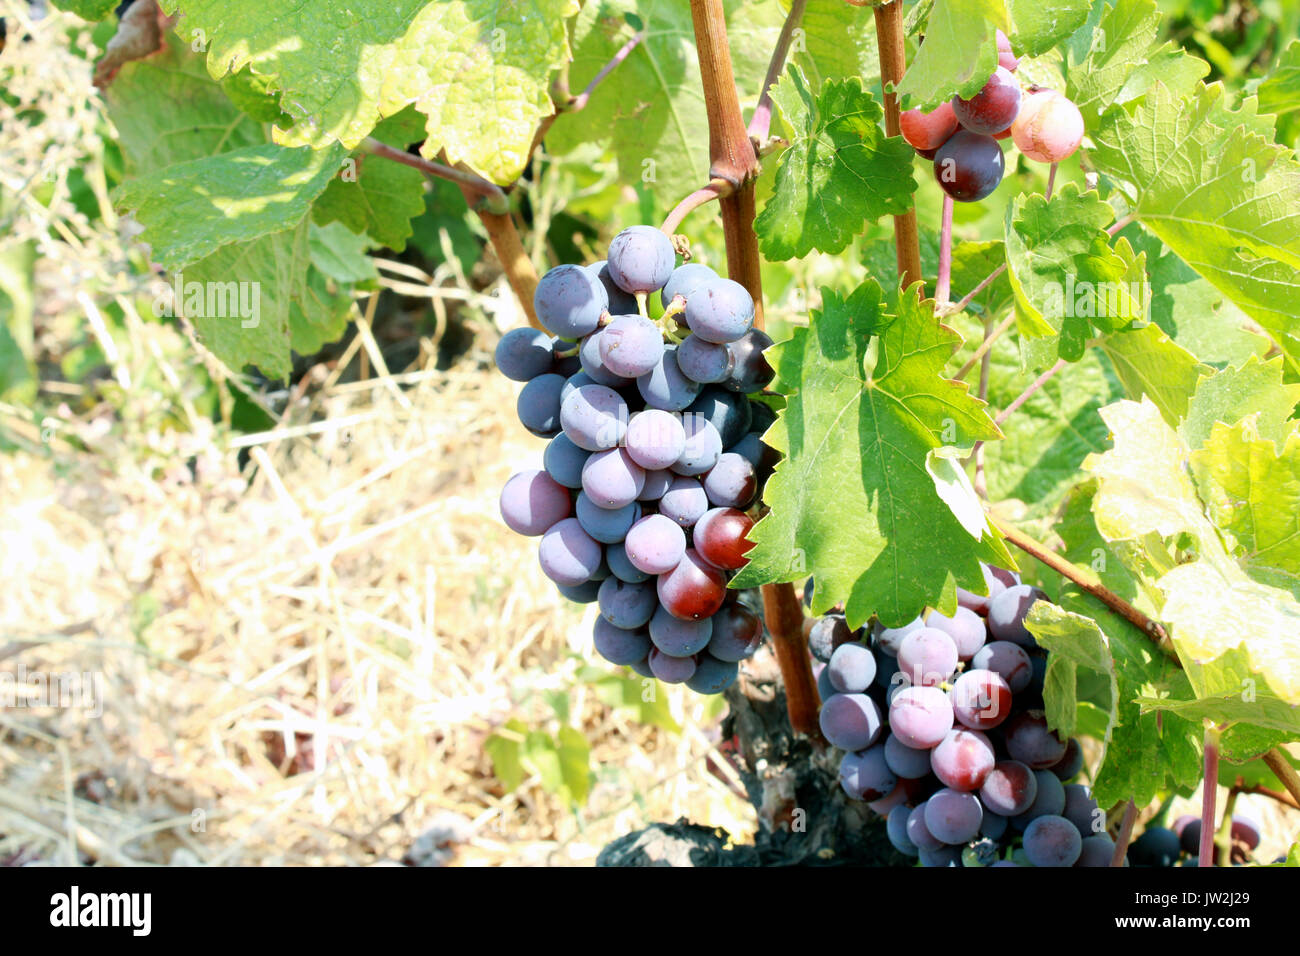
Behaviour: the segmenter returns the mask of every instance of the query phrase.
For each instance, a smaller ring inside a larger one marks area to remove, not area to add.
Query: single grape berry
[[[1084,123],[1080,111],[1068,98],[1054,90],[1041,90],[1032,93],[1027,97],[1011,127],[1012,136],[1018,149],[1028,158],[1042,163],[1057,163],[1073,154],[1081,143],[1084,133]]]
[[[1012,126],[1020,109],[1022,93],[1019,84],[1009,70],[999,66],[978,94],[968,99],[954,97],[952,104],[954,114],[959,123],[970,132],[991,136]]]
[[[542,535],[558,522],[570,516],[572,508],[569,492],[544,471],[531,470],[517,473],[508,480],[502,490],[499,503],[503,521],[516,533],[529,536]]]
[[[687,300],[685,316],[691,331],[705,341],[717,344],[736,341],[752,327],[755,314],[755,305],[748,291],[733,279],[719,279],[696,290]]]
[[[648,319],[638,315],[619,315],[601,331],[599,339],[599,353],[604,366],[616,375],[631,379],[651,371],[661,360],[664,347],[662,334],[657,326]]]
[[[550,337],[540,330],[525,327],[511,330],[502,337],[495,350],[495,359],[498,369],[508,378],[515,381],[526,382],[538,376],[552,371],[554,356]]]
[[[661,303],[666,310],[677,295],[687,300],[695,290],[718,280],[717,273],[708,266],[698,263],[687,263],[674,270],[661,293]]]
[[[753,545],[746,537],[753,525],[753,520],[735,508],[720,507],[709,510],[698,520],[693,530],[693,542],[701,557],[714,566],[726,570],[737,570],[747,563],[746,554]]]
[[[944,102],[939,107],[927,113],[919,109],[913,109],[903,112],[900,117],[900,126],[902,135],[907,142],[919,151],[934,150],[943,145],[957,129],[958,122],[951,102]]]
[[[775,376],[775,372],[764,356],[764,351],[773,344],[773,340],[762,330],[751,329],[738,339],[725,345],[729,354],[730,372],[722,381],[723,387],[734,392],[749,394],[761,391],[769,385]]]
[[[1001,148],[991,136],[977,134],[966,130],[959,130],[936,153],[934,161],[935,176],[941,187],[957,201],[974,202],[985,198],[993,192],[1001,182],[1005,162]]]
[[[534,308],[539,320],[551,333],[565,339],[576,339],[589,334],[597,328],[602,313],[608,309],[608,295],[600,279],[579,265],[560,265],[548,271],[539,282],[534,295]]]
[[[996,37],[999,65],[1010,72],[1015,72],[1019,64],[1019,60],[1012,51],[1010,40],[1001,30],[996,30]]]
[[[638,225],[623,230],[611,242],[608,253],[607,267],[615,284],[628,293],[647,293],[663,288],[674,270],[676,255],[670,238],[660,230],[650,226]]]

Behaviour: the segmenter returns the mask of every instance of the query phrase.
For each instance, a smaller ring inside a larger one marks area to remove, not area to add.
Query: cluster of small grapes
[[[613,238],[607,260],[586,266],[560,265],[541,278],[533,305],[546,331],[517,328],[503,337],[496,351],[497,367],[509,378],[526,383],[518,398],[518,418],[531,433],[549,440],[541,470],[520,471],[509,479],[499,499],[503,520],[516,532],[540,537],[541,569],[570,601],[599,604],[593,644],[606,660],[669,683],[683,683],[699,693],[720,693],[736,678],[738,662],[754,654],[764,637],[761,619],[726,582],[746,562],[752,518],[744,512],[757,500],[775,462],[774,452],[759,439],[775,418],[769,405],[749,399],[774,378],[762,352],[772,341],[754,325],[755,304],[743,286],[698,263],[678,266],[670,238],[655,227],[632,226]],[[658,291],[663,313],[656,321],[648,316],[647,296]]]
[[[1185,815],[1175,821],[1172,829],[1161,826],[1148,826],[1142,834],[1131,843],[1128,852],[1128,861],[1135,867],[1197,867],[1202,825],[1200,817]],[[1239,865],[1251,862],[1253,852],[1260,846],[1261,834],[1259,824],[1245,815],[1235,814],[1231,817],[1229,858],[1232,865]]]
[[[1042,710],[1046,655],[1023,624],[1030,607],[1045,595],[1007,570],[984,567],[988,596],[958,589],[958,607],[951,618],[933,610],[900,628],[872,627],[851,631],[842,615],[833,613],[814,620],[808,634],[822,702],[819,726],[830,744],[845,751],[838,776],[845,792],[887,818],[887,833],[896,849],[928,866],[1108,866],[1116,845],[1105,831],[1105,816],[1084,784],[1067,784],[1083,767],[1078,741],[1061,739],[1049,729]]]
[[[957,201],[974,202],[986,198],[1000,184],[1004,170],[1004,156],[997,140],[1011,137],[1022,154],[1037,162],[1056,163],[1070,156],[1081,143],[1085,127],[1079,109],[1058,91],[1033,86],[1023,92],[1014,75],[1019,63],[1006,36],[998,30],[999,65],[979,93],[968,99],[956,97],[927,114],[916,108],[903,113],[900,120],[902,136],[922,156],[933,161],[936,179],[947,194]]]

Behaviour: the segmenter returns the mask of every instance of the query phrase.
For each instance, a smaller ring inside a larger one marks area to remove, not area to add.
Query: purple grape
[[[645,472],[645,480],[642,492],[638,497],[638,501],[649,502],[657,502],[668,490],[677,476],[666,470],[654,470]]]
[[[1008,818],[989,811],[986,804],[980,830],[980,835],[991,840],[1000,840],[1009,826]]]
[[[654,369],[636,379],[638,390],[648,406],[669,411],[681,411],[691,404],[699,394],[702,385],[686,377],[679,367],[676,355],[677,346],[665,346],[663,355]]]
[[[819,700],[824,703],[838,693],[829,680],[829,674],[826,669],[825,665],[818,664],[815,669],[817,682]]]
[[[724,447],[728,447],[741,439],[750,429],[752,421],[752,409],[750,400],[742,395],[737,395],[715,386],[705,387],[686,410],[686,415],[704,419],[710,422],[718,432]]]
[[[641,507],[634,501],[620,508],[607,509],[597,505],[584,491],[579,493],[575,506],[575,514],[583,528],[589,535],[602,544],[615,544],[622,542],[628,531],[640,517]]]
[[[582,475],[583,491],[599,508],[618,509],[635,502],[643,487],[645,471],[631,459],[624,448],[612,448],[607,450],[593,453],[584,466]]]
[[[662,333],[654,323],[639,315],[619,315],[600,331],[598,348],[603,365],[615,374],[632,380],[652,370],[661,360],[664,346]]]
[[[613,315],[637,314],[639,310],[638,303],[634,295],[623,290],[615,283],[609,272],[607,260],[601,260],[583,267],[590,273],[596,276],[604,287],[608,298],[608,311]]]
[[[994,769],[995,757],[992,744],[983,733],[963,728],[957,728],[950,731],[931,752],[931,764],[937,778],[947,787],[953,790],[966,792],[978,790]]]
[[[835,649],[854,640],[853,631],[849,628],[843,615],[831,613],[814,619],[809,631],[808,642],[810,651],[816,659],[824,663],[829,661]]]
[[[722,661],[708,653],[697,655],[695,672],[686,682],[688,688],[697,693],[710,695],[721,693],[735,681],[738,675],[738,665],[734,662]]]
[[[680,415],[658,409],[647,409],[635,414],[629,421],[625,440],[627,449],[633,460],[647,470],[666,470],[677,461],[684,452],[686,443],[686,433]]]
[[[761,329],[751,329],[735,341],[728,343],[726,347],[729,357],[730,372],[722,382],[723,387],[733,392],[751,394],[762,391],[771,383],[775,376],[775,372],[765,357],[764,352],[773,344],[773,340]]]
[[[717,430],[710,422],[698,416],[688,414],[682,417],[685,434],[685,445],[682,453],[677,460],[670,468],[674,473],[685,476],[697,476],[702,475],[714,467],[722,453],[722,442]]]
[[[628,423],[628,406],[621,396],[611,388],[600,385],[584,385],[571,392],[563,402],[559,416],[564,432],[575,445],[591,453],[612,449],[623,441]]]
[[[678,364],[682,372],[689,378],[697,382],[708,384],[720,382],[727,378],[731,371],[732,358],[727,346],[708,342],[694,335],[688,335],[679,345],[677,355]]]
[[[657,600],[654,586],[648,582],[629,584],[612,575],[602,583],[599,590],[598,599],[601,615],[614,626],[627,630],[635,630],[648,624],[657,607]]]
[[[673,271],[661,294],[661,302],[665,310],[669,307],[675,297],[679,295],[687,299],[699,288],[717,281],[719,277],[713,269],[700,263],[686,263]]]
[[[677,256],[670,238],[660,230],[650,226],[638,225],[625,228],[610,242],[607,264],[610,276],[618,287],[629,293],[647,293],[663,288],[673,273]]]
[[[635,568],[647,574],[656,575],[669,572],[679,564],[686,551],[686,537],[682,527],[670,518],[662,514],[653,514],[645,517],[634,523],[627,533],[624,544],[627,559]]]
[[[709,509],[708,497],[701,482],[694,477],[677,476],[660,498],[659,513],[668,517],[684,528],[691,528]]]
[[[647,656],[639,661],[627,665],[636,673],[644,678],[654,679],[654,674],[649,665],[648,654]]]
[[[825,700],[820,712],[820,727],[825,738],[834,746],[847,751],[865,750],[880,736],[882,723],[880,713],[874,701],[862,694],[836,694]]]
[[[1035,602],[1044,599],[1045,595],[1040,589],[1027,585],[1017,585],[1007,589],[990,601],[988,615],[988,631],[998,640],[1010,641],[1023,647],[1032,649],[1038,646],[1036,640],[1024,625],[1025,618]]]
[[[985,806],[992,812],[1005,817],[1014,817],[1029,810],[1037,796],[1038,789],[1036,776],[1032,770],[1017,760],[998,761],[981,786],[980,796]]]
[[[1007,683],[1013,694],[1018,693],[1028,686],[1032,678],[1032,668],[1030,658],[1024,649],[1013,643],[1004,641],[996,641],[985,645],[972,657],[971,668],[992,671],[1000,675]]]
[[[976,669],[964,672],[955,681],[951,690],[951,697],[956,720],[968,728],[981,731],[989,730],[1004,722],[1010,716],[1013,696],[1011,689],[1000,675],[993,671]]]
[[[666,683],[674,684],[688,682],[694,675],[697,667],[694,657],[675,657],[665,654],[657,647],[652,647],[649,653],[648,658],[650,669],[656,678]]]
[[[495,350],[495,362],[499,371],[511,380],[525,382],[552,371],[554,356],[550,337],[541,330],[525,327],[511,330],[500,339]]]
[[[836,690],[842,693],[864,693],[872,683],[876,672],[876,662],[870,650],[864,645],[849,643],[840,646],[833,652],[827,665],[829,680]]]
[[[1064,756],[1066,744],[1057,734],[1049,729],[1043,712],[1034,710],[1022,713],[1008,721],[1003,730],[1007,751],[1011,757],[1024,763],[1036,770],[1049,768]]]
[[[576,586],[585,582],[596,573],[602,562],[602,547],[584,531],[576,518],[565,518],[551,527],[542,537],[539,549],[539,559],[543,572],[553,581],[560,585]]]
[[[590,579],[576,586],[556,585],[558,591],[568,601],[579,604],[589,604],[597,601],[599,588],[602,582]]]
[[[985,643],[987,635],[984,621],[979,615],[959,605],[952,618],[933,610],[925,619],[926,627],[943,631],[951,637],[957,649],[959,660],[965,662],[970,661],[974,655]]]
[[[909,815],[906,826],[906,834],[913,844],[920,850],[936,850],[944,846],[943,842],[931,832],[926,821],[926,809],[929,801],[923,801],[914,808]]]
[[[723,452],[704,478],[703,483],[709,501],[717,507],[743,509],[748,507],[757,493],[757,478],[752,464],[739,454]]]
[[[548,444],[543,456],[543,462],[546,472],[559,484],[570,489],[579,489],[581,485],[581,471],[590,453],[574,444],[565,434],[561,433],[553,438]]]
[[[693,548],[688,548],[681,561],[674,569],[659,576],[657,586],[660,603],[674,616],[684,620],[699,620],[710,617],[718,611],[727,598],[726,579],[722,572],[708,563]]]
[[[965,129],[975,133],[991,136],[1009,129],[1016,118],[1020,108],[1021,90],[1018,82],[1009,70],[999,66],[979,93],[969,99],[953,98],[952,107],[957,120]]]
[[[911,748],[901,742],[897,736],[891,733],[884,742],[885,758],[890,768],[898,777],[908,779],[922,779],[931,772],[931,751]]]
[[[1071,784],[1064,787],[1065,797],[1064,806],[1060,814],[1072,823],[1081,834],[1088,835],[1105,832],[1106,816],[1091,795],[1090,788],[1082,784]]]
[[[720,279],[699,288],[687,299],[685,316],[692,333],[710,343],[725,343],[737,340],[751,328],[754,320],[755,308],[752,297],[741,284],[730,279]]]
[[[982,595],[957,587],[958,604],[981,615],[987,614],[989,600],[1009,587],[1020,583],[1018,575],[1013,572],[991,566],[981,562],[981,568],[985,584],[986,595]]]
[[[1084,760],[1080,745],[1073,737],[1067,740],[1066,751],[1062,759],[1049,768],[1054,774],[1063,781],[1067,781],[1077,775],[1083,767]]]
[[[1037,867],[1072,867],[1080,857],[1082,839],[1078,830],[1065,818],[1055,815],[1043,815],[1033,820],[1024,831],[1024,851],[1030,862]]]
[[[609,544],[605,549],[605,558],[612,575],[620,580],[630,583],[638,583],[648,580],[650,574],[635,567],[627,555],[624,543]],[[683,551],[684,549],[684,535],[683,537]]]
[[[598,617],[593,628],[593,640],[596,651],[606,660],[615,665],[630,665],[645,659],[652,647],[644,629],[625,629],[612,624],[606,617]]]
[[[905,856],[914,857],[918,855],[918,849],[908,836],[907,825],[912,810],[904,805],[899,805],[890,810],[886,823],[887,836],[890,842],[897,851]]]
[[[1011,825],[1022,832],[1033,820],[1046,815],[1060,815],[1064,809],[1065,803],[1064,787],[1059,780],[1047,770],[1035,770],[1033,773],[1037,789],[1034,799],[1029,808],[1022,813],[1011,817]]]
[[[561,391],[561,404],[568,399],[571,394],[579,388],[585,385],[599,384],[584,371],[580,370],[567,378],[564,386]]]
[[[941,742],[953,725],[953,710],[947,695],[939,688],[922,686],[918,687],[903,687],[893,698],[890,705],[889,721],[892,732],[900,738],[900,742],[915,749],[929,749]]]
[[[561,429],[561,391],[566,380],[561,376],[549,373],[537,377],[525,384],[517,399],[517,415],[524,427],[538,437],[551,438]]]
[[[742,604],[736,603],[723,606],[713,617],[713,632],[707,648],[709,654],[724,662],[738,662],[752,657],[762,643],[764,635],[763,625],[757,614]]]
[[[629,385],[631,380],[617,373],[606,365],[601,353],[601,345],[605,331],[601,329],[582,339],[579,345],[579,357],[583,373],[596,383],[615,389]]]
[[[879,800],[890,794],[898,784],[898,780],[886,763],[883,748],[878,745],[861,752],[846,752],[842,757],[839,770],[839,779],[842,789],[851,799],[867,801]]]
[[[932,628],[924,627],[908,635],[899,646],[897,658],[901,672],[907,676],[914,686],[936,686],[948,680],[956,670],[958,663],[958,653],[955,643],[945,632]]]
[[[923,620],[919,617],[899,628],[888,628],[878,629],[875,638],[876,645],[886,654],[892,657],[897,657],[899,646],[908,635],[924,627]]]
[[[582,267],[575,265],[560,265],[548,271],[538,283],[534,296],[534,310],[540,322],[553,334],[565,339],[577,339],[595,330],[603,312],[607,310],[609,303],[608,296],[600,280]]]
[[[656,648],[666,654],[676,657],[688,657],[698,653],[706,648],[712,636],[713,624],[711,618],[694,621],[685,621],[673,616],[664,607],[659,607],[654,612],[649,622],[649,635]]]
[[[962,866],[960,847],[944,845],[935,850],[919,849],[918,854],[921,865],[926,868],[949,868]]]
[[[876,686],[886,690],[901,683],[905,678],[896,680],[899,670],[897,659],[887,654],[879,647],[872,647],[877,660],[877,674],[875,680]]]
[[[500,494],[499,505],[503,521],[516,533],[529,536],[538,536],[572,513],[572,503],[568,491],[545,472],[536,470],[517,472],[505,484]]]
[[[978,798],[972,794],[943,787],[926,800],[924,818],[927,830],[939,841],[952,845],[965,843],[977,836],[982,820],[983,810]]]
[[[987,197],[997,188],[1003,176],[1005,161],[1003,153],[997,141],[991,137],[959,129],[936,153],[934,159],[935,178],[948,195],[960,202],[975,202]]]
[[[1113,858],[1116,845],[1109,835],[1102,833],[1090,835],[1082,838],[1080,848],[1080,856],[1073,866],[1082,868],[1091,867],[1109,867]]]

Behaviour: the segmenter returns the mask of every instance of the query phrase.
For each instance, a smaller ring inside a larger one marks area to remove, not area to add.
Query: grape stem
[[[891,0],[874,8],[884,102],[886,133],[892,137],[901,135],[900,114],[897,97],[893,90],[901,81],[906,70],[903,0]],[[915,208],[894,218],[897,266],[902,285],[905,289],[915,282],[923,281],[920,258],[919,236]]]
[[[1262,759],[1282,783],[1298,807],[1300,807],[1300,776],[1292,765],[1281,751],[1275,748],[1264,754]]]
[[[755,328],[763,328],[762,288],[757,237],[753,228],[755,213],[753,181],[759,163],[741,115],[728,44],[722,0],[691,0],[692,19],[710,132],[711,181],[719,178],[735,188],[719,198],[730,278],[744,286],[755,302]],[[820,703],[804,637],[802,606],[790,583],[765,584],[761,589],[765,618],[785,687],[787,706],[792,728],[822,744],[818,720]]]
[[[794,34],[801,21],[808,0],[793,0],[770,60],[760,96],[748,126],[747,131],[757,154],[769,136],[772,114],[771,90],[783,71]]]
[[[732,184],[723,179],[712,179],[708,184],[692,192],[678,203],[662,223],[661,230],[668,235],[672,235],[691,211],[713,200],[718,200],[734,191]]]
[[[1015,322],[1015,314],[1013,310],[1001,323],[988,334],[972,356],[958,371],[953,377],[953,381],[960,381],[988,354],[993,343]]]
[[[595,89],[646,37],[645,31],[639,31],[621,47],[589,83],[582,93],[575,97],[571,95],[568,83],[568,64],[564,66],[552,84],[551,91],[551,98],[555,108],[553,112],[542,120],[538,127],[529,150],[530,157],[534,154],[559,116],[565,113],[577,112],[585,107]]]
[[[1292,809],[1300,811],[1300,801],[1289,794],[1270,789],[1260,785],[1238,786],[1239,792],[1264,796]]]
[[[386,144],[372,137],[367,137],[362,144],[362,152],[409,166],[431,176],[448,180],[456,183],[482,200],[484,209],[494,213],[508,212],[508,201],[505,193],[501,187],[473,173],[430,160]]]
[[[1119,831],[1115,843],[1115,848],[1109,865],[1113,868],[1119,868],[1123,867],[1127,851],[1132,835],[1137,814],[1137,807],[1131,798],[1126,805]]]
[[[1216,865],[1214,857],[1215,819],[1219,760],[1219,728],[1208,722],[1205,730],[1204,747],[1203,793],[1198,863],[1198,867],[1204,868]]]
[[[1214,836],[1215,866],[1225,866],[1231,864],[1232,830],[1232,817],[1240,790],[1233,786],[1228,792],[1227,798],[1224,804],[1218,829]]]
[[[948,303],[950,288],[952,257],[952,227],[954,203],[953,198],[945,192],[942,207],[938,272],[935,291],[935,298],[938,309],[943,309]]]
[[[1046,200],[1050,200],[1052,196],[1059,164],[1054,162],[1050,167],[1049,175],[1045,190],[1044,197]]]
[[[1000,426],[1034,394],[1038,391],[1053,377],[1068,364],[1065,359],[1059,359],[1052,367],[1043,373],[1036,379],[1000,413],[994,418],[994,424]]]
[[[627,41],[601,69],[589,83],[582,93],[567,102],[560,108],[566,112],[578,111],[585,107],[595,89],[617,66],[623,62],[646,37],[645,30],[638,32]]]

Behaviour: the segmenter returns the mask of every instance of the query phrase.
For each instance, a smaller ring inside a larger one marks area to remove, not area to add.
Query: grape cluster
[[[1127,857],[1132,866],[1147,867],[1197,866],[1202,824],[1200,817],[1186,815],[1178,818],[1171,829],[1161,826],[1147,826],[1145,831],[1129,845]],[[1252,853],[1260,846],[1261,834],[1259,824],[1245,815],[1235,814],[1231,817],[1229,858],[1233,865],[1245,864],[1252,859]]]
[[[495,362],[506,377],[525,383],[516,405],[520,420],[531,433],[549,440],[541,470],[522,471],[509,478],[500,497],[501,515],[514,532],[540,537],[540,567],[570,601],[599,604],[593,644],[607,661],[703,693],[720,693],[736,678],[738,662],[754,654],[764,636],[761,619],[726,583],[747,560],[750,509],[775,463],[773,451],[760,440],[775,416],[768,404],[749,398],[769,385],[774,373],[762,355],[771,340],[754,326],[755,304],[743,286],[698,263],[678,266],[669,236],[650,226],[632,226],[616,235],[605,260],[588,266],[560,265],[541,277],[533,305],[546,331],[517,328],[500,339]],[[663,312],[657,322],[648,316],[647,297],[657,291]]]
[[[958,607],[951,618],[933,610],[900,628],[866,627],[852,632],[841,614],[828,614],[811,623],[808,637],[822,703],[819,726],[829,743],[844,751],[838,776],[845,792],[887,818],[888,837],[896,849],[928,866],[1108,866],[1116,845],[1105,832],[1105,818],[1086,785],[1067,783],[1082,770],[1083,758],[1077,740],[1063,740],[1048,727],[1042,707],[1046,656],[1024,624],[1027,612],[1044,594],[1007,570],[984,566],[987,596],[958,589]]]
[[[998,187],[1004,173],[1004,158],[998,140],[1011,137],[1022,154],[1037,162],[1056,163],[1068,157],[1078,148],[1084,133],[1083,119],[1077,107],[1058,91],[1036,87],[1022,90],[1014,75],[1019,63],[1006,36],[998,30],[999,65],[980,91],[967,100],[957,96],[928,113],[915,109],[904,112],[899,120],[903,137],[922,157],[933,160],[935,177],[944,191],[956,201],[973,202],[986,198]]]

